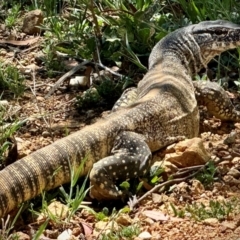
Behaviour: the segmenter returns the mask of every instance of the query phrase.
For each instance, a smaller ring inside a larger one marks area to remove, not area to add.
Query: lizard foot
[[[195,81],[194,83],[195,91],[195,95],[197,100],[199,104],[206,106],[208,111],[213,115],[218,118],[222,120],[229,121],[239,121],[240,119],[240,111],[237,111],[234,107],[226,92],[225,92],[223,88],[216,83],[208,81]]]
[[[112,112],[114,112],[120,108],[128,107],[129,106],[135,102],[137,98],[137,88],[133,87],[131,88],[129,88],[125,90],[121,96],[114,105],[112,109]]]

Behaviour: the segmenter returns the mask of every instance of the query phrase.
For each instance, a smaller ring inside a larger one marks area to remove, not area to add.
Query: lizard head
[[[191,34],[199,46],[204,66],[215,56],[227,50],[235,48],[240,46],[240,25],[235,24],[227,21],[221,20],[217,20],[215,21],[205,21],[198,24],[192,25],[186,28],[187,32]]]
[[[209,61],[215,56],[227,50],[235,48],[240,45],[240,25],[235,24],[227,21],[221,20],[217,20],[215,21],[204,21],[197,24],[190,25],[186,27],[181,28],[169,34],[157,43],[153,49],[150,55],[149,60],[149,69],[153,68],[157,64],[168,59],[167,61],[174,64],[176,63],[175,59],[178,59],[181,64],[187,68],[190,74],[196,74],[201,68],[206,68]]]

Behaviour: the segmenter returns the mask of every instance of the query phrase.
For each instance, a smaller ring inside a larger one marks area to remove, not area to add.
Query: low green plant
[[[110,216],[107,216],[109,212],[110,211],[106,208],[103,209],[101,213],[102,213],[102,216],[106,216],[100,220],[106,220],[104,221],[108,222],[108,228],[107,226],[108,232],[106,233],[104,232],[100,234],[98,239],[104,240],[121,239],[134,239],[140,232],[140,225],[138,224],[133,224],[129,226],[123,226],[119,224],[117,228],[115,227],[114,220],[118,218],[120,215],[121,214],[130,212],[130,209],[127,207],[124,208],[118,211],[116,211],[115,207],[112,211]]]
[[[67,46],[62,47],[60,51],[66,53],[71,56],[83,59],[93,59],[99,63],[109,62],[119,66],[124,62],[133,62],[140,70],[145,72],[147,69],[145,65],[141,63],[143,59],[146,63],[150,51],[156,41],[155,36],[159,39],[166,35],[168,31],[160,26],[164,23],[167,23],[169,19],[167,17],[155,18],[150,22],[145,20],[144,11],[150,7],[153,0],[132,2],[105,0],[97,3],[90,1],[82,1],[77,4],[74,2],[68,2],[68,17],[63,16],[60,12],[52,9],[56,4],[49,5],[47,1],[43,3],[46,9],[47,15],[42,28],[45,32],[46,39],[53,41],[53,46],[57,46],[60,43],[72,43]],[[155,13],[149,10],[148,14],[150,18]],[[51,63],[50,58],[46,58],[48,66]],[[131,6],[135,8],[135,11]]]
[[[204,169],[198,173],[198,174],[194,177],[198,180],[205,186],[209,186],[214,182],[216,173],[217,171],[217,169],[214,163],[214,161],[209,161]]]
[[[238,89],[238,93],[240,90],[240,78],[238,78],[238,79],[234,81],[234,82]],[[238,62],[237,60],[239,66],[240,64],[240,48],[235,49],[237,50],[238,56]]]
[[[95,84],[93,85],[94,87],[87,90],[86,90],[82,96],[77,96],[76,106],[80,109],[88,109],[94,106],[94,107],[99,106],[107,106],[111,108],[120,96],[123,90],[123,87],[125,83],[125,79],[116,81],[107,78],[103,78],[99,84]]]
[[[154,166],[150,168],[150,178],[151,184],[157,184],[162,181],[162,172],[163,174],[165,170],[164,167],[160,166]]]
[[[7,12],[7,17],[5,19],[5,23],[6,27],[11,29],[12,28],[16,25],[18,18],[18,17],[20,13],[21,4],[19,3],[14,3],[12,7],[13,8],[11,8],[7,10],[8,14]]]
[[[24,91],[25,87],[24,82],[25,78],[24,77],[19,71],[17,68],[9,64],[6,64],[2,62],[0,62],[0,86],[1,90],[5,92],[7,91],[14,94],[15,97],[22,95]]]
[[[202,76],[198,75],[195,76],[195,80],[200,81],[207,81],[208,79],[207,74],[203,74]]]
[[[185,209],[178,209],[173,205],[175,204],[170,203],[170,205],[173,211],[174,215],[175,216],[180,218],[184,218],[186,213]]]
[[[22,211],[22,209],[24,205],[22,203],[22,205],[19,209],[17,213],[12,221],[10,219],[10,215],[8,215],[5,221],[2,218],[2,225],[0,231],[0,240],[9,240],[18,239],[18,236],[15,234],[10,235],[10,233],[13,229],[16,222],[19,216]]]
[[[144,184],[145,183],[143,182],[148,183],[151,185],[156,185],[163,181],[162,174],[166,170],[161,166],[153,166],[155,167],[151,167],[149,173],[142,177],[140,182],[139,179],[133,179],[127,180],[122,182],[117,185],[121,190],[127,194],[130,193],[133,195],[134,195],[140,192],[141,191]]]
[[[41,194],[41,203],[40,212],[34,209],[34,204],[32,203],[30,203],[30,207],[29,210],[32,214],[36,216],[41,216],[39,215],[43,214],[47,221],[50,221],[54,223],[59,225],[63,224],[61,217],[56,215],[50,211],[49,211],[48,207],[48,203],[50,198],[47,195],[45,191],[44,190]]]
[[[185,211],[189,213],[190,213],[191,218],[196,219],[194,220],[200,221],[209,218],[216,218],[220,220],[223,220],[228,218],[231,213],[233,213],[236,208],[237,204],[238,205],[236,200],[232,199],[231,201],[216,201],[212,200],[210,201],[208,206],[202,203],[199,204],[195,203],[191,205],[187,205],[185,208]]]
[[[239,200],[234,198],[232,198],[232,199],[224,201],[210,200],[209,204],[197,203],[195,202],[191,204],[187,204],[184,208],[179,209],[176,207],[171,203],[170,205],[173,211],[174,215],[178,217],[183,218],[187,216],[197,221],[201,221],[205,219],[212,218],[216,218],[220,220],[223,220],[228,219],[231,214],[238,214],[240,209],[239,208]]]
[[[101,103],[102,99],[98,92],[95,88],[89,88],[91,89],[86,90],[84,94],[84,95],[76,97],[76,107],[79,109],[89,109],[89,107],[96,106],[100,101]]]
[[[47,71],[48,77],[52,77],[56,76],[56,72],[63,72],[61,71],[65,68],[64,67],[62,63],[58,58],[56,54],[56,50],[55,47],[56,41],[55,39],[51,39],[50,35],[49,38],[49,40],[47,36],[46,39],[46,40],[43,44],[43,51],[44,55],[41,60],[42,60],[45,66]]]
[[[98,222],[99,221],[100,221],[108,219],[109,217],[108,218],[109,213],[109,209],[106,207],[105,207],[101,210],[103,211],[97,212],[94,214]]]
[[[120,226],[118,230],[110,230],[110,232],[108,233],[103,233],[99,239],[104,240],[112,240],[127,239],[132,240],[130,239],[135,239],[140,233],[140,226],[137,224],[132,224],[134,225],[126,226]]]
[[[127,191],[130,189],[130,183],[127,181],[123,181],[122,184],[121,182],[119,186],[123,189]]]
[[[213,20],[220,19],[225,19],[231,21],[237,21],[239,18],[238,10],[239,6],[239,3],[235,1],[231,0],[216,0],[212,1],[204,0],[192,0],[188,1],[184,0],[178,0],[174,2],[178,2],[180,6],[184,12],[185,16],[192,22],[190,23],[196,23],[200,21],[204,21],[209,19]],[[209,9],[213,9],[214,7],[214,11],[209,11]]]
[[[83,208],[94,214],[96,214],[92,209],[86,206],[81,204],[89,189],[85,190],[87,177],[85,179],[80,188],[76,185],[80,174],[83,169],[85,162],[87,158],[86,157],[76,169],[69,162],[70,168],[70,175],[71,173],[70,180],[71,178],[70,183],[69,194],[62,185],[59,189],[62,197],[62,201],[65,202],[68,208],[68,214],[66,219],[62,219],[61,216],[56,216],[55,214],[48,210],[48,204],[49,200],[46,196],[45,192],[42,193],[41,200],[41,205],[40,212],[33,209],[33,204],[30,204],[30,212],[35,215],[39,215],[42,213],[44,214],[48,222],[50,221],[56,224],[63,225],[67,222],[69,222],[72,217],[76,212],[78,209]],[[43,224],[39,230],[41,232],[46,228],[47,224]],[[55,173],[53,174],[55,174],[61,169],[57,169]],[[36,234],[37,235],[41,234],[38,231]]]
[[[119,98],[125,87],[126,89],[130,83],[131,85],[131,80],[126,78],[124,79],[120,79],[115,81],[112,79],[104,77],[98,85],[96,84],[94,85],[96,88],[99,94],[104,100],[106,102],[110,104],[111,105],[113,105]]]
[[[95,213],[92,209],[86,206],[81,204],[86,195],[89,190],[90,189],[86,189],[86,184],[88,176],[86,176],[80,188],[78,187],[80,186],[76,185],[79,178],[80,174],[84,169],[85,162],[87,161],[87,157],[85,157],[81,162],[81,163],[76,169],[69,163],[71,177],[70,186],[70,190],[69,194],[67,193],[63,187],[59,187],[61,192],[64,197],[64,202],[65,200],[69,209],[69,212],[67,220],[68,222],[78,209],[83,208],[93,213]],[[75,194],[74,192],[75,186],[76,187]]]
[[[45,220],[47,221],[43,221],[45,222],[42,224],[34,235],[33,238],[33,240],[39,240],[41,235],[43,234],[46,228],[49,223],[49,219]]]
[[[4,121],[6,113],[7,115],[7,110],[3,107],[5,106],[0,106],[0,164],[3,166],[1,167],[5,166],[5,162],[7,155],[8,151],[14,143],[11,141],[10,140],[18,130],[21,126],[22,124],[16,121],[11,124],[7,125]]]
[[[5,167],[5,162],[7,155],[8,151],[12,145],[13,144],[10,140],[13,135],[20,127],[21,126],[17,123],[14,123],[12,124],[6,128],[2,130],[0,125],[0,163],[4,165]]]
[[[159,2],[154,0],[142,1],[135,0],[127,1],[104,0],[100,2],[90,1],[82,1],[66,2],[64,7],[68,7],[67,14],[67,18],[58,8],[57,1],[42,1],[42,8],[46,9],[46,17],[42,27],[45,31],[45,38],[52,43],[46,45],[44,50],[48,55],[45,60],[45,64],[47,68],[60,66],[54,63],[59,62],[54,55],[56,50],[78,59],[91,59],[95,62],[111,65],[121,66],[123,71],[146,72],[147,60],[150,52],[155,43],[161,39],[168,33],[178,28],[193,23],[205,20],[224,19],[236,22],[240,19],[239,8],[239,3],[235,1],[221,0],[204,1],[196,0],[187,1],[185,0],[179,0]],[[55,47],[64,43],[69,43],[63,47]],[[214,7],[215,11],[208,11]],[[222,76],[217,75],[218,79]]]

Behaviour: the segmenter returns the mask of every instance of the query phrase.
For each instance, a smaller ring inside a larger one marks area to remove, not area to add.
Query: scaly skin
[[[83,158],[87,157],[81,177],[90,171],[91,190],[90,195],[98,200],[122,198],[122,192],[117,189],[114,184],[116,180],[143,175],[148,169],[151,163],[151,153],[184,138],[191,138],[198,135],[199,125],[199,116],[192,76],[202,68],[215,56],[226,50],[240,46],[240,26],[224,21],[209,22],[209,21],[179,29],[161,40],[153,49],[149,59],[149,71],[139,83],[133,98],[123,107],[119,107],[117,102],[115,110],[108,118],[100,121],[35,152],[0,171],[0,217],[5,215],[21,203],[38,195],[44,190],[48,190],[54,188],[70,181],[70,166],[76,170]],[[219,99],[212,104],[208,94],[202,94],[203,91],[208,92],[210,88],[208,84],[203,86],[199,83],[196,90],[197,96],[201,96],[206,100],[205,102],[217,116],[226,120],[238,121],[240,114],[236,111],[222,92],[217,90]],[[222,109],[223,105],[229,109]],[[121,97],[120,102],[125,98]]]

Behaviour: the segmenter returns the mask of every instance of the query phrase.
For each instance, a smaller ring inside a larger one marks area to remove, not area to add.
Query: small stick
[[[205,168],[206,168],[209,162],[205,163],[207,164],[190,167],[188,167],[179,171],[174,175],[172,176],[177,176],[182,174],[188,172],[192,167],[192,170],[198,170],[186,177],[173,179],[167,181],[163,183],[159,184],[155,186],[141,197],[140,198],[136,200],[131,202],[130,207],[131,210],[133,210],[136,205],[137,205],[143,200],[153,193],[157,191],[163,187],[166,187],[174,184],[179,183],[193,177]],[[220,159],[216,161],[214,161],[215,166],[221,162],[225,160],[224,159]],[[185,169],[185,172],[184,171]]]
[[[163,183],[159,184],[155,186],[141,197],[131,204],[130,208],[131,210],[135,208],[134,207],[138,204],[143,200],[153,193],[160,189],[160,188],[165,187],[178,183],[183,182],[181,181],[186,181],[187,179],[192,177],[195,176],[198,171],[186,177],[174,179],[169,180]]]
[[[91,62],[87,60],[85,61],[80,64],[79,64],[71,69],[71,70],[64,74],[54,85],[50,90],[46,96],[45,95],[45,99],[46,99],[51,96],[54,91],[56,91],[62,83],[65,80],[69,77],[71,76],[79,70],[84,66],[89,63]]]

